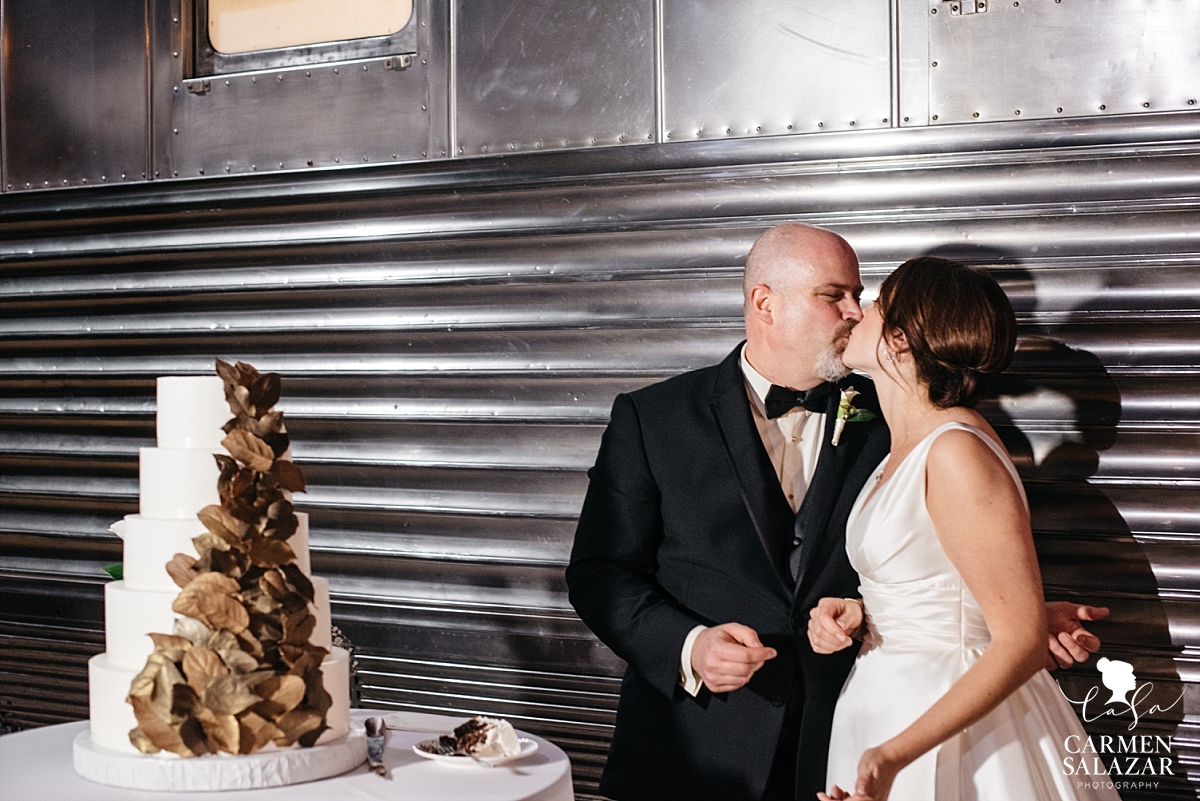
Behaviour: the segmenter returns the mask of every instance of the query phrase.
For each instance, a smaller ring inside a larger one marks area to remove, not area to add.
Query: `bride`
[[[988,275],[944,259],[925,257],[907,261],[884,281],[878,301],[866,310],[844,353],[845,365],[872,377],[892,436],[891,451],[863,489],[846,524],[846,547],[850,561],[861,577],[862,606],[839,599],[822,599],[808,630],[815,651],[828,653],[851,644],[844,632],[863,629],[866,644],[838,700],[830,744],[827,779],[833,788],[821,800],[918,801],[1120,799],[1106,780],[1083,787],[1062,772],[1064,738],[1084,731],[1045,668],[1046,615],[1026,499],[1016,472],[993,428],[973,409],[985,377],[1005,369],[1015,350],[1016,322],[1002,289]]]

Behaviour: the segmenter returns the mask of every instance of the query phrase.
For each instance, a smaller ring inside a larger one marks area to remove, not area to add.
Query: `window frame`
[[[390,35],[378,36],[227,54],[218,52],[212,47],[208,33],[208,0],[191,0],[191,14],[184,10],[184,18],[190,20],[190,32],[191,48],[184,48],[189,51],[190,63],[185,65],[185,78],[203,78],[264,70],[320,65],[361,59],[397,56],[415,56],[417,52],[417,32],[420,3],[414,1],[412,14],[404,28]]]

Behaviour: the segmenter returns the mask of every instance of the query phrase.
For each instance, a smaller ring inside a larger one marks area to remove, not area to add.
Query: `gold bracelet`
[[[867,615],[864,602],[861,598],[844,597],[844,601],[855,604],[859,607],[862,614],[862,619],[859,625],[854,632],[849,635],[851,639],[862,640],[867,630]]]

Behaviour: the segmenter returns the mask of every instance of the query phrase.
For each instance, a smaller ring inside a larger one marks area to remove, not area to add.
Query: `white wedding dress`
[[[953,421],[934,429],[900,464],[894,474],[871,495],[887,462],[886,458],[860,494],[846,524],[846,546],[850,561],[861,577],[861,592],[869,619],[868,650],[858,658],[838,700],[831,737],[827,784],[853,790],[861,753],[901,732],[934,704],[979,657],[991,639],[980,608],[941,546],[925,504],[926,458],[935,439],[946,430],[965,430],[977,435],[1002,459],[1020,488],[1016,471],[1004,450],[979,429]],[[1065,738],[1085,734],[1071,707],[1049,674],[1043,669],[981,720],[918,759],[899,773],[891,791],[890,801],[1032,801],[1101,799],[1120,801],[1107,776],[1069,776],[1064,774]]]

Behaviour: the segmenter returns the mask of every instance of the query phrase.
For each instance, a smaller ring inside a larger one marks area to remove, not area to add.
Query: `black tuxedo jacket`
[[[810,798],[823,788],[828,741],[836,698],[853,663],[856,648],[825,656],[814,654],[806,638],[807,613],[822,596],[857,596],[858,577],[848,563],[844,545],[845,520],[863,484],[890,448],[871,382],[860,375],[842,380],[862,393],[854,405],[877,412],[875,421],[847,423],[838,447],[831,444],[839,393],[831,394],[817,467],[800,510],[793,516],[756,428],[739,363],[740,346],[719,365],[694,371],[616,398],[590,480],[567,573],[571,602],[583,621],[626,663],[614,734],[600,790],[617,799],[760,799],[780,737],[787,700],[802,704],[798,761],[798,798]],[[747,624],[779,652],[738,691],[716,695],[703,688],[695,699],[680,687],[680,654],[691,628],[728,622]],[[793,582],[787,561],[794,529],[803,533],[799,582]]]

